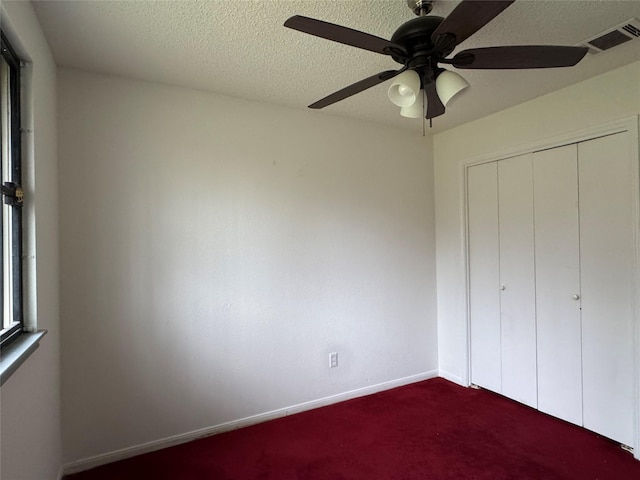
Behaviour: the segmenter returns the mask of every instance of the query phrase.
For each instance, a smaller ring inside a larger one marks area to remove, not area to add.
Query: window
[[[23,195],[21,177],[22,164],[21,160],[20,101],[20,61],[2,32],[1,37],[0,93],[1,176],[0,185],[2,200],[0,211],[2,238],[2,248],[0,253],[2,261],[1,287],[2,293],[1,301],[2,327],[0,334],[0,346],[4,347],[22,333],[23,325],[22,290],[22,208]]]

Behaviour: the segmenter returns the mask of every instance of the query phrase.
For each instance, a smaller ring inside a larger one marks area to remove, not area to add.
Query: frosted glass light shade
[[[446,106],[450,99],[458,93],[469,86],[468,82],[458,74],[452,71],[444,70],[438,76],[436,80],[436,89],[438,96],[444,105]]]
[[[400,107],[408,107],[416,103],[420,89],[420,77],[414,70],[407,70],[395,77],[388,91],[388,96],[392,103]]]
[[[421,118],[423,114],[422,90],[420,90],[416,100],[412,105],[405,107],[401,107],[400,112],[401,116],[408,118]]]

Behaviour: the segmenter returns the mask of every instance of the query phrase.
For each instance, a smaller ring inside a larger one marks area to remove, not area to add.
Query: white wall
[[[437,370],[432,162],[430,139],[391,128],[183,89],[67,70],[59,70],[59,119],[61,210],[61,273],[64,458],[70,462],[344,392]],[[328,369],[329,352],[339,352],[339,368]]]
[[[463,252],[461,163],[474,157],[498,152],[573,131],[640,114],[640,61],[526,103],[436,135],[433,142],[435,169],[436,215],[438,333],[439,339],[439,367],[442,375],[461,383],[465,382],[466,341],[465,284]]]
[[[43,34],[29,2],[4,2],[2,4],[2,25],[9,30],[10,38],[20,54],[32,62],[32,84],[30,109],[34,117],[32,144],[35,164],[26,161],[23,181],[26,187],[27,197],[25,204],[25,232],[26,242],[24,253],[28,258],[29,271],[35,274],[35,283],[26,288],[28,321],[36,319],[38,328],[49,330],[38,349],[1,388],[1,479],[6,480],[35,480],[56,479],[62,463],[60,424],[60,377],[58,287],[58,233],[56,95],[56,67]],[[33,272],[34,255],[36,266]]]

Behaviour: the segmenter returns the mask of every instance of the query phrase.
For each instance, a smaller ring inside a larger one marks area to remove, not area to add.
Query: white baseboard
[[[462,386],[466,387],[468,386],[464,380],[460,377],[444,370],[440,369],[438,372],[438,376],[443,378],[447,380]]]
[[[434,370],[414,375],[357,389],[299,404],[204,428],[126,448],[64,464],[64,474],[67,475],[90,469],[99,466],[157,450],[189,442],[204,437],[238,429],[293,414],[364,396],[440,376],[438,370]]]

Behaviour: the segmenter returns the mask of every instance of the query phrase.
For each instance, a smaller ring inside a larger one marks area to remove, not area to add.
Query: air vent
[[[632,40],[640,38],[640,20],[633,18],[584,41],[579,45],[589,47],[589,53],[594,54],[604,51]]]

